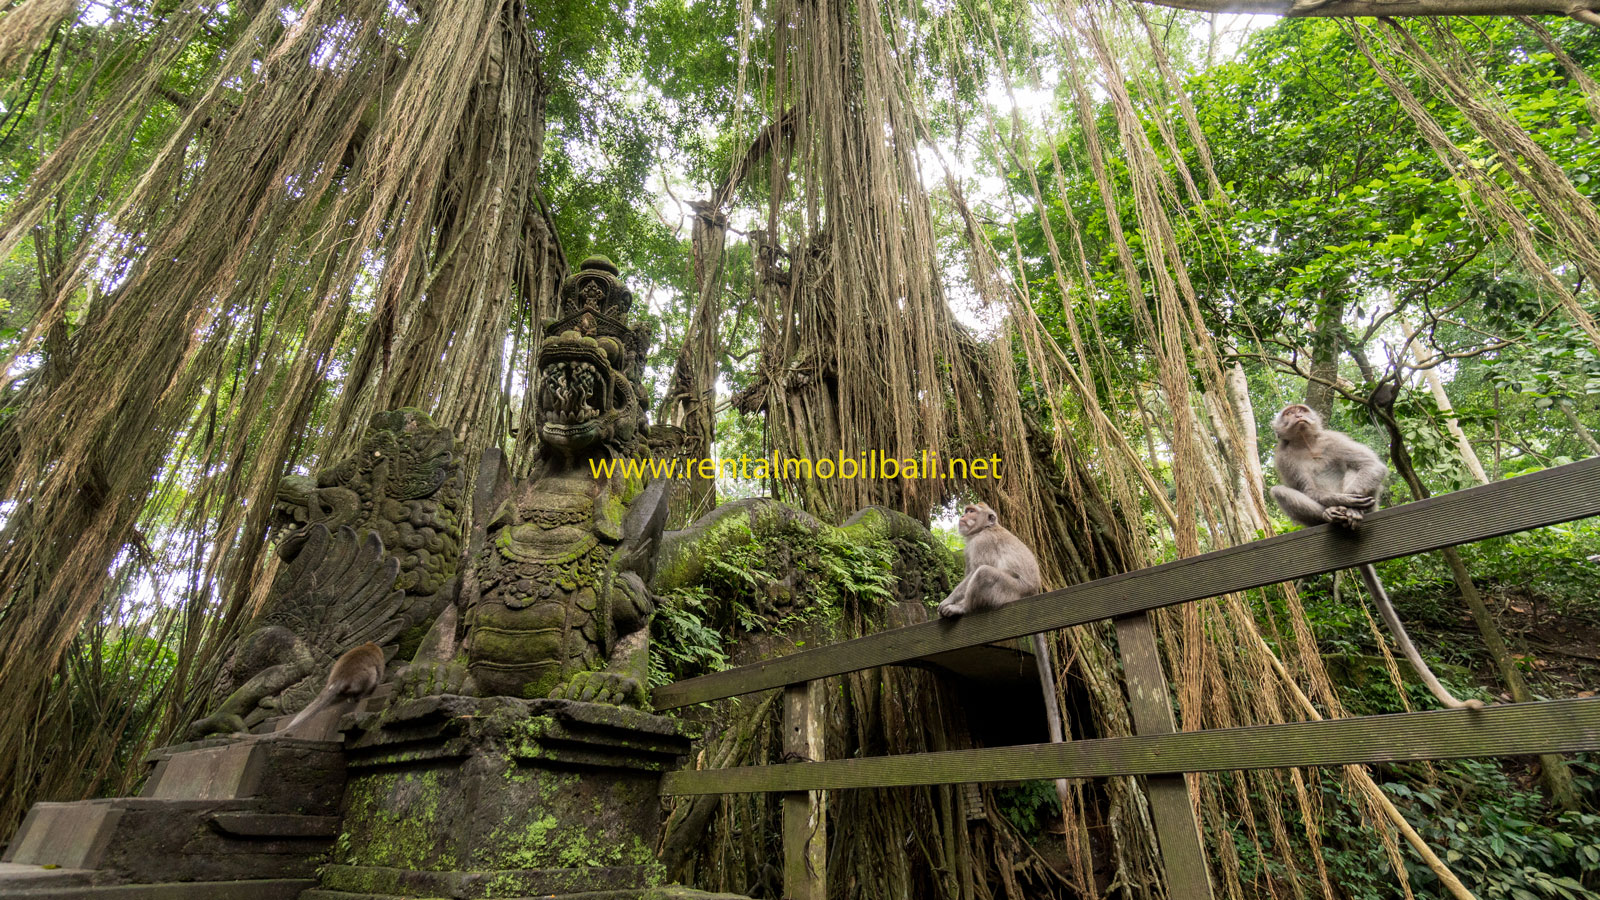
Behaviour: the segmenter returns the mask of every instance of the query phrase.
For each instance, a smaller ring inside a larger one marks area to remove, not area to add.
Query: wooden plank
[[[983,644],[958,649],[917,660],[915,664],[922,667],[945,672],[966,680],[992,685],[1001,690],[1030,689],[1037,680],[1037,668],[1034,661],[1035,653],[1029,642],[1019,640],[992,644]]]
[[[784,897],[788,900],[826,900],[826,834],[825,795],[818,790],[785,793],[782,799],[784,866]],[[824,757],[823,727],[825,695],[822,680],[786,687],[783,699],[783,744],[786,757],[793,760],[821,761]],[[802,765],[797,762],[785,765]]]
[[[1213,896],[1208,867],[1187,781],[1183,774],[1149,774],[1145,782],[1169,896],[1205,900]],[[1163,670],[1149,612],[1141,612],[1114,620],[1133,722],[1136,735],[1162,735],[1176,732],[1167,679]]]
[[[984,613],[906,627],[660,687],[653,692],[654,708],[663,710],[915,659],[958,648],[999,641],[1181,603],[1600,514],[1600,457],[1368,514],[1359,532],[1320,526],[1039,595]]]
[[[854,788],[1141,775],[1392,762],[1600,750],[1600,697],[1490,706],[1481,710],[1446,710],[1155,735],[771,766],[675,772],[664,775],[662,792],[676,795]]]

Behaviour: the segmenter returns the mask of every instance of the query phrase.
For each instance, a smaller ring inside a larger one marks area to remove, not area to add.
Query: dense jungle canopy
[[[1600,27],[1593,5],[1435,0],[1262,5],[1118,0],[633,0],[12,0],[0,4],[0,735],[0,839],[34,801],[128,792],[149,749],[180,739],[273,576],[270,525],[278,480],[349,452],[372,413],[409,405],[425,409],[470,451],[503,447],[519,472],[530,466],[533,361],[561,279],[590,253],[617,260],[656,331],[648,374],[652,420],[684,429],[687,456],[1000,456],[1004,478],[692,480],[674,528],[733,498],[774,497],[834,525],[874,503],[947,531],[956,503],[983,498],[1042,558],[1047,586],[1062,586],[1254,539],[1291,526],[1262,494],[1276,410],[1302,400],[1388,459],[1387,506],[1600,454]],[[1600,773],[1589,758],[1547,758],[1191,776],[1219,896],[1600,898]],[[993,828],[969,829],[943,787],[853,793],[831,806],[839,897],[1160,897],[1148,808],[1133,779],[1073,783],[1064,808],[1049,784],[985,788]],[[1210,728],[1428,707],[1432,699],[1402,673],[1355,580],[1327,576],[1187,605],[1156,616],[1181,729]],[[1520,700],[1588,694],[1600,673],[1600,527],[1583,521],[1379,567],[1415,633],[1457,695]],[[723,667],[758,625],[746,602],[776,573],[758,553],[733,551],[719,575],[663,593],[655,626],[659,679]],[[665,853],[672,875],[701,887],[771,896],[771,801],[746,798],[674,808]],[[956,746],[963,728],[930,675],[888,670],[845,676],[832,739],[865,755]],[[1068,729],[1078,736],[1132,733],[1107,624],[1050,636]],[[838,638],[883,628],[884,556],[825,540],[832,589],[813,611]],[[771,701],[728,705],[704,752],[719,766],[775,758]],[[1348,18],[1385,7],[1429,18]]]

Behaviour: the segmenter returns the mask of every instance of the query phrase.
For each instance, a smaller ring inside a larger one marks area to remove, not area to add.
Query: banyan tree
[[[654,593],[658,681],[923,620],[960,565],[928,530],[954,503],[983,498],[1041,558],[1047,587],[1064,587],[1272,534],[1249,371],[1305,377],[1318,404],[1363,401],[1385,372],[1339,375],[1343,355],[1369,362],[1345,322],[1385,286],[1319,296],[1314,335],[1261,338],[1231,261],[1293,237],[1257,229],[1190,81],[1203,14],[1241,11],[1336,19],[1317,33],[1372,77],[1349,90],[1393,113],[1392,125],[1451,188],[1472,254],[1515,276],[1574,355],[1599,348],[1600,223],[1589,174],[1563,156],[1559,141],[1591,141],[1600,106],[1594,3],[1468,0],[1303,3],[953,2],[530,3],[520,0],[19,3],[0,12],[0,71],[9,81],[0,115],[0,354],[0,725],[0,835],[9,835],[34,801],[131,793],[145,755],[214,715],[252,727],[267,714],[255,699],[218,710],[246,681],[228,668],[297,557],[280,549],[282,515],[349,481],[381,425],[406,419],[451,458],[449,511],[391,516],[389,539],[448,520],[450,565],[402,599],[434,617],[475,528],[500,536],[538,517],[475,521],[472,474],[484,451],[500,451],[505,485],[548,476],[539,381],[549,342],[625,373],[644,430],[629,448],[677,458],[995,457],[1004,477],[835,478],[685,479],[651,565],[625,569]],[[830,884],[838,897],[1163,896],[1150,804],[1137,778],[1064,782],[1045,823],[1026,829],[1001,811],[1017,795],[943,786],[861,790],[830,804]],[[1190,775],[1188,782],[1220,897],[1362,896],[1330,862],[1360,846],[1395,895],[1462,884],[1448,855],[1414,827],[1368,768]],[[1152,618],[1182,731],[1338,717],[1347,709],[1294,582],[1163,610]],[[910,667],[839,675],[824,735],[831,758],[962,748],[998,738],[946,675]],[[754,796],[673,800],[655,850],[670,876],[700,888],[775,897],[776,802]],[[1110,624],[1050,633],[1045,650],[1067,739],[1133,735]],[[781,761],[772,696],[697,710],[702,768]],[[1483,73],[1525,63],[1589,120],[1552,138]],[[587,271],[627,277],[632,307],[592,339],[562,286]],[[1539,772],[1554,809],[1580,805],[1570,772],[1552,755]],[[1405,371],[1414,374],[1507,348],[1492,336]],[[359,552],[336,525],[317,535],[320,553]],[[428,643],[420,611],[400,639],[407,655]],[[1498,23],[1480,43],[1465,35],[1473,21]],[[446,503],[436,484],[410,501]]]

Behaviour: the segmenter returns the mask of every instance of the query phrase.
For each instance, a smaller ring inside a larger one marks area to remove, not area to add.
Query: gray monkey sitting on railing
[[[958,522],[958,530],[964,540],[966,571],[965,577],[938,606],[938,614],[944,617],[957,617],[972,611],[1001,606],[1040,592],[1042,581],[1036,557],[1014,534],[998,523],[998,514],[985,503],[967,505]]]
[[[1371,449],[1340,432],[1324,428],[1320,416],[1304,404],[1291,404],[1281,411],[1271,425],[1279,440],[1275,452],[1275,466],[1281,483],[1271,488],[1271,496],[1291,519],[1302,525],[1334,524],[1353,529],[1362,521],[1364,514],[1377,508],[1377,495],[1388,470]],[[1414,646],[1398,616],[1374,567],[1368,563],[1357,567],[1380,610],[1381,615],[1411,665],[1435,697],[1447,708],[1481,709],[1484,704],[1475,698],[1462,702],[1445,690]]]

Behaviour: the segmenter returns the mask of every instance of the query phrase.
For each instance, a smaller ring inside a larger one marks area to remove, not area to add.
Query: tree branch
[[[1211,13],[1275,14],[1290,17],[1367,17],[1473,15],[1554,15],[1567,16],[1591,24],[1600,24],[1600,0],[1580,0],[1573,2],[1558,0],[1338,0],[1287,2],[1283,0],[1142,0],[1155,5]]]

